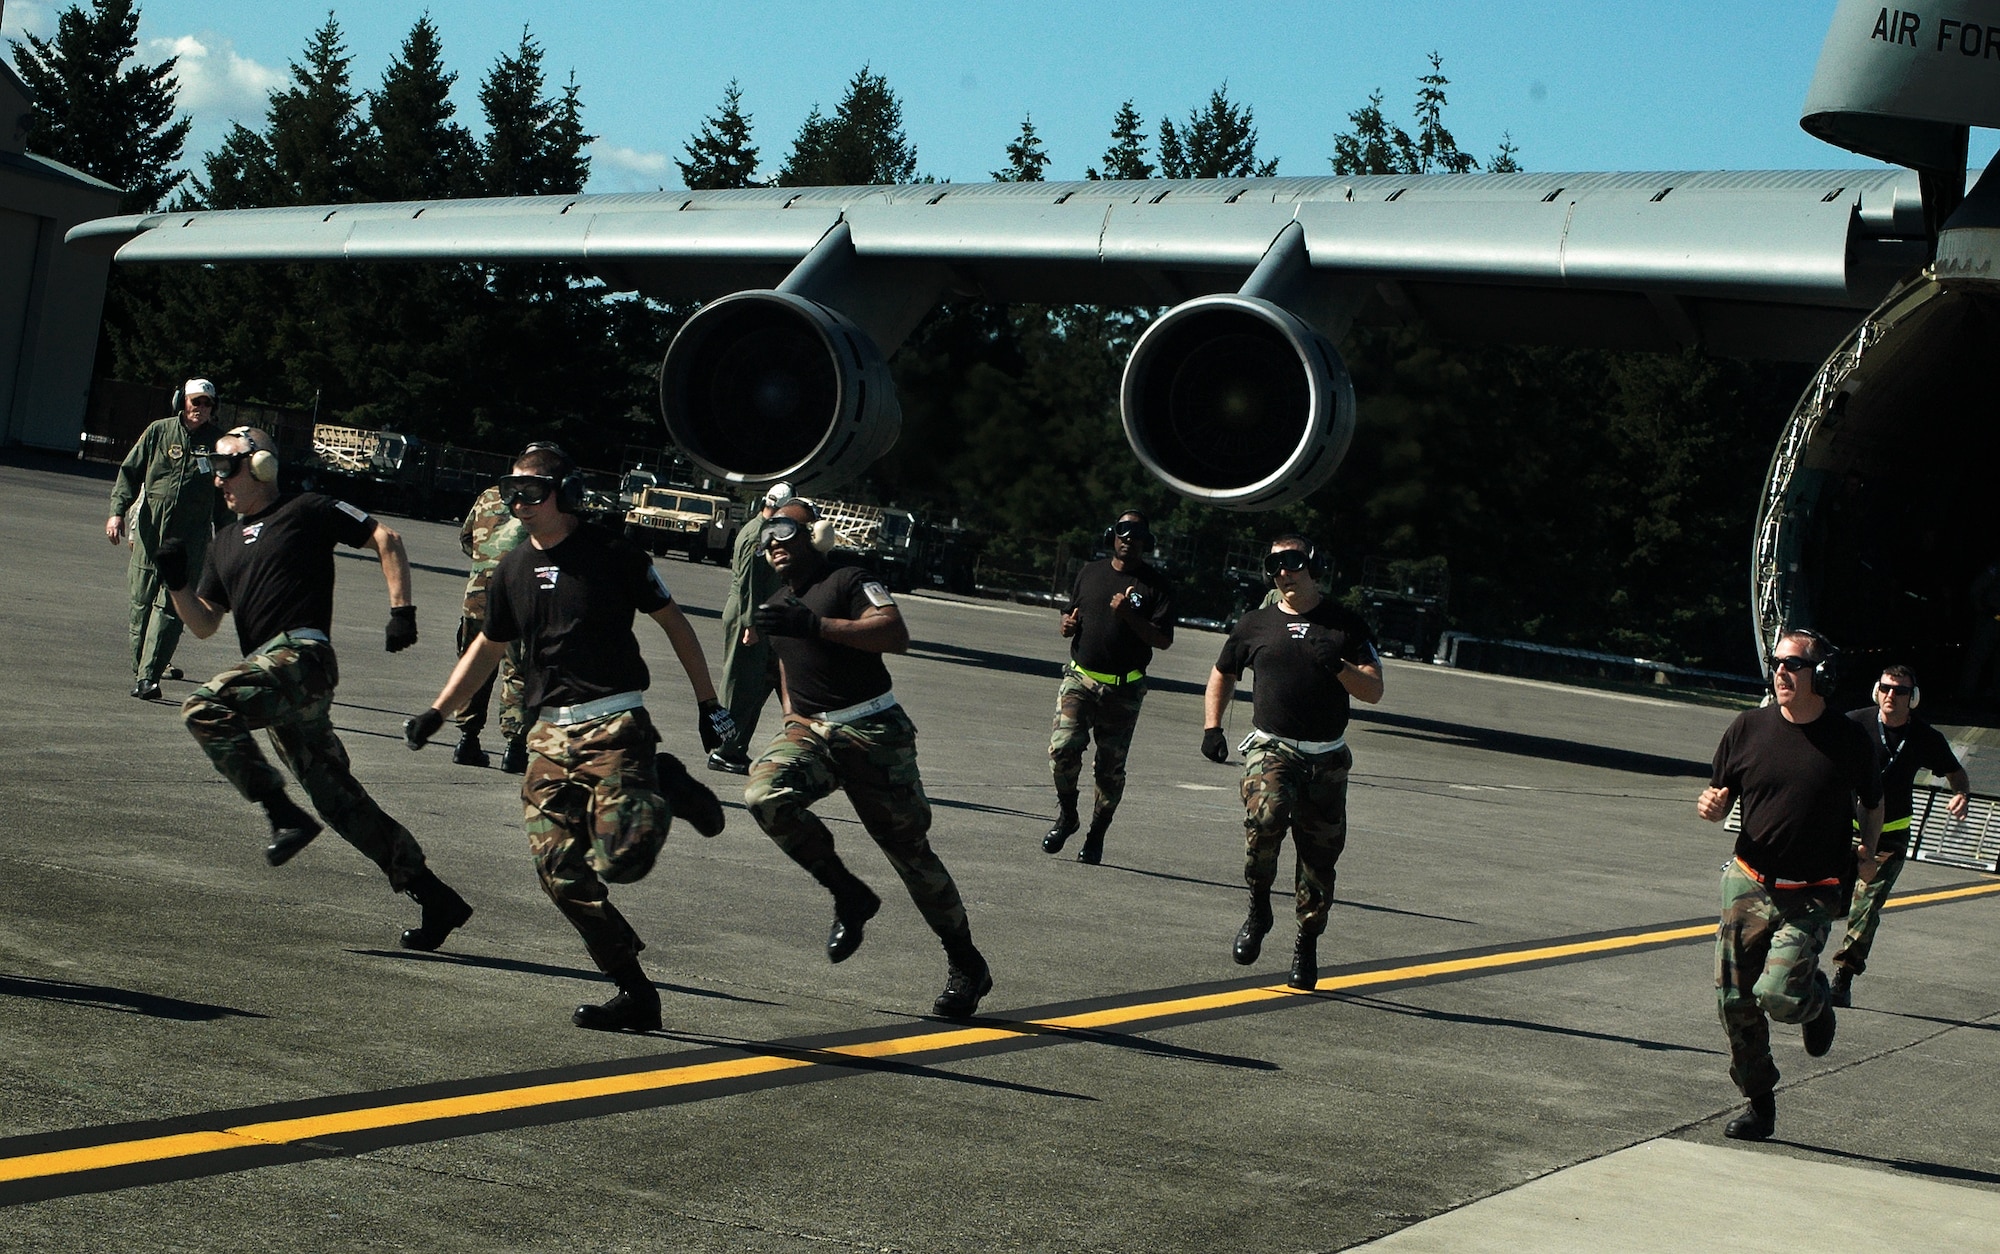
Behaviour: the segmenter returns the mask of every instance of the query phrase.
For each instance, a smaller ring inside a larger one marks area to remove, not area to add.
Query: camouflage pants
[[[765,704],[778,686],[778,664],[775,652],[768,643],[747,644],[741,643],[742,627],[748,621],[746,616],[742,624],[726,625],[722,665],[723,673],[722,702],[729,711],[737,729],[736,737],[719,748],[727,754],[747,756],[748,748]]]
[[[1731,859],[1721,876],[1721,917],[1717,936],[1715,973],[1719,1013],[1728,1038],[1731,1056],[1730,1077],[1747,1098],[1771,1092],[1780,1076],[1771,1053],[1767,1017],[1785,1023],[1804,1023],[1818,1016],[1830,995],[1829,983],[1819,969],[1819,956],[1842,896],[1838,887],[1767,890]]]
[[[284,779],[260,751],[251,732],[265,729],[280,760],[300,782],[314,808],[336,832],[384,871],[394,889],[401,892],[425,864],[424,852],[406,828],[386,814],[352,776],[346,751],[333,730],[329,711],[338,679],[337,659],[330,645],[281,634],[258,651],[197,689],[181,706],[185,725],[214,765],[248,800],[259,803],[284,793]]]
[[[1122,685],[1105,685],[1080,674],[1074,668],[1065,666],[1049,747],[1055,789],[1060,797],[1074,799],[1079,793],[1082,759],[1094,729],[1098,743],[1093,768],[1096,793],[1092,817],[1111,818],[1122,798],[1129,747],[1146,691],[1145,679]]]
[[[1299,934],[1316,937],[1324,931],[1336,884],[1336,865],[1346,841],[1346,791],[1353,758],[1349,748],[1309,756],[1285,744],[1266,742],[1247,751],[1240,789],[1245,809],[1246,854],[1243,877],[1253,893],[1266,893],[1275,883],[1279,855],[1288,827],[1293,835],[1295,852],[1295,909]]]
[[[824,883],[830,869],[839,865],[831,832],[808,808],[838,788],[844,791],[862,823],[893,866],[929,927],[942,938],[963,934],[968,929],[967,916],[954,880],[927,840],[932,813],[917,768],[914,725],[899,706],[842,726],[791,715],[751,768],[745,795],[747,807],[760,826],[787,855]]]
[[[658,790],[655,755],[659,737],[643,707],[566,726],[538,720],[528,732],[529,760],[521,790],[530,849],[541,885],[556,907],[575,927],[600,970],[608,972],[637,956],[645,944],[609,900],[606,883],[634,883],[650,871],[671,825],[671,810]]]
[[[1881,909],[1906,862],[1905,853],[1897,852],[1884,862],[1872,882],[1856,882],[1849,906],[1843,943],[1833,957],[1833,964],[1855,975],[1865,973],[1868,957],[1879,925]]]
[[[518,640],[509,643],[496,669],[474,692],[453,719],[462,736],[477,738],[487,724],[491,695],[497,683],[500,693],[500,708],[497,722],[501,736],[510,742],[521,735],[524,729],[523,699],[525,680],[519,666],[520,644]],[[456,646],[461,655],[483,629],[483,619],[462,616]]]
[[[171,663],[184,628],[159,573],[150,562],[150,552],[135,543],[128,566],[128,582],[130,597],[129,631],[134,679],[157,681]],[[200,553],[192,554],[191,568],[199,573]]]

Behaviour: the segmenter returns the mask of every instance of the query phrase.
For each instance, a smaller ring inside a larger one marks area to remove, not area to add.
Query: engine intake
[[[1256,297],[1217,295],[1186,302],[1156,320],[1136,344],[1123,376],[1121,404],[1125,436],[1143,467],[1182,495],[1224,508],[1249,511],[1281,508],[1303,498],[1327,482],[1346,453],[1356,422],[1352,384],[1338,353],[1323,335],[1279,305]]]
[[[734,293],[706,304],[683,325],[666,352],[661,374],[661,410],[670,439],[697,464],[728,482],[753,485],[788,479],[799,490],[828,488],[858,474],[896,442],[902,417],[886,362],[871,339],[841,313],[791,293],[765,290]]]

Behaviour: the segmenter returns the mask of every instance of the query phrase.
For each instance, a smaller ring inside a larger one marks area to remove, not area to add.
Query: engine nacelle
[[[1182,495],[1221,507],[1245,511],[1275,509],[1294,503],[1326,483],[1346,453],[1356,424],[1352,381],[1331,342],[1282,306],[1252,296],[1217,295],[1186,302],[1156,320],[1136,344],[1123,376],[1121,406],[1125,435],[1143,467]]]
[[[661,373],[661,409],[670,439],[699,466],[730,482],[752,486],[786,479],[801,491],[831,487],[859,473],[895,444],[902,417],[887,363],[870,337],[841,313],[789,292],[743,291],[707,303],[684,324],[667,350]]]

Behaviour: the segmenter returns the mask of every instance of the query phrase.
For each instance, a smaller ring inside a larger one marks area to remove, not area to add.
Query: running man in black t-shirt
[[[1227,760],[1228,746],[1221,724],[1243,670],[1254,670],[1253,729],[1241,744],[1245,757],[1241,794],[1246,810],[1245,880],[1250,890],[1250,908],[1231,950],[1237,964],[1254,963],[1273,921],[1269,898],[1286,829],[1294,834],[1297,938],[1288,984],[1306,991],[1318,986],[1317,939],[1325,929],[1346,836],[1346,791],[1353,758],[1345,743],[1351,698],[1377,704],[1385,692],[1381,664],[1365,622],[1322,594],[1318,581],[1329,567],[1316,548],[1302,537],[1287,534],[1273,541],[1264,563],[1279,595],[1277,602],[1245,614],[1225,643],[1207,684],[1202,754],[1219,763]]]
[[[1721,823],[1740,799],[1743,819],[1732,859],[1723,868],[1715,969],[1719,1012],[1731,1048],[1731,1077],[1750,1105],[1723,1130],[1729,1138],[1763,1140],[1775,1127],[1774,1089],[1780,1075],[1771,1054],[1768,1019],[1801,1024],[1805,1051],[1815,1058],[1829,1052],[1836,1028],[1830,986],[1819,968],[1820,953],[1855,875],[1871,878],[1882,821],[1882,786],[1875,750],[1860,727],[1830,709],[1821,691],[1833,687],[1834,647],[1813,631],[1793,630],[1781,635],[1768,663],[1776,703],[1738,715],[1716,749],[1710,785],[1697,798],[1697,812],[1704,820]],[[1851,843],[1857,799],[1862,814],[1858,850]]]
[[[1146,691],[1146,671],[1154,650],[1171,647],[1174,627],[1173,588],[1163,574],[1144,559],[1155,543],[1143,513],[1126,510],[1111,530],[1113,557],[1084,564],[1073,581],[1068,609],[1059,620],[1060,635],[1071,640],[1071,659],[1064,669],[1049,748],[1060,814],[1041,842],[1045,853],[1055,854],[1079,827],[1078,802],[1082,757],[1095,731],[1098,745],[1094,761],[1095,798],[1091,822],[1076,860],[1088,864],[1100,863],[1104,837],[1122,797],[1129,746]]]
[[[1833,1005],[1844,1008],[1850,1005],[1853,979],[1864,972],[1878,926],[1881,907],[1904,866],[1913,811],[1914,781],[1919,769],[1945,779],[1954,790],[1946,810],[1953,819],[1964,819],[1969,809],[1969,777],[1943,734],[1913,713],[1919,696],[1915,674],[1909,667],[1897,665],[1883,669],[1874,690],[1878,704],[1850,711],[1846,717],[1864,728],[1876,745],[1883,775],[1884,819],[1872,877],[1855,883],[1848,911],[1843,943],[1834,956]]]
[[[888,590],[858,567],[831,564],[815,544],[817,513],[808,503],[794,499],[764,525],[767,556],[786,586],[754,611],[751,627],[778,654],[785,719],[781,730],[751,767],[745,800],[752,815],[773,841],[833,894],[835,917],[825,946],[830,960],[838,964],[860,947],[865,926],[882,902],[839,858],[828,827],[808,808],[838,787],[845,792],[859,819],[898,873],[923,917],[942,942],[948,958],[947,982],[932,1008],[946,1018],[969,1017],[992,986],[988,965],[972,941],[967,915],[954,880],[927,840],[932,815],[917,768],[914,725],[896,701],[882,654],[907,650],[909,633]]]
[[[259,429],[239,428],[216,440],[208,467],[236,521],[217,530],[209,546],[197,589],[188,588],[188,553],[175,541],[164,542],[154,559],[185,626],[202,640],[216,633],[225,614],[233,613],[244,660],[201,686],[181,707],[185,724],[216,767],[245,798],[264,806],[273,833],[264,855],[272,867],[286,863],[320,832],[320,824],[287,797],[282,777],[259,750],[251,732],[265,728],[280,759],[299,780],[316,810],[340,835],[382,869],[396,891],[408,893],[423,907],[422,923],[401,933],[404,948],[433,951],[473,913],[469,905],[428,869],[423,851],[405,827],[383,812],[353,776],[329,714],[339,670],[330,638],[336,543],[374,550],[380,558],[392,607],[384,641],[389,652],[401,651],[417,641],[408,562],[400,536],[353,505],[314,493],[281,498],[271,438]]]
[[[660,739],[642,702],[650,678],[632,627],[641,612],[662,627],[689,681],[699,707],[698,726],[705,748],[720,744],[734,729],[713,688],[699,641],[647,555],[622,538],[578,518],[583,479],[559,448],[541,442],[527,447],[500,483],[501,498],[529,536],[500,559],[488,588],[485,624],[467,647],[433,706],[407,721],[404,732],[416,750],[477,692],[515,641],[526,680],[524,708],[534,711],[521,794],[529,843],[543,889],[581,936],[593,960],[619,990],[603,1004],[580,1004],[571,1015],[576,1026],[595,1030],[651,1032],[662,1025],[659,992],[637,962],[644,943],[608,898],[606,883],[634,883],[650,872],[676,813],[707,837],[723,830],[720,801],[671,755],[655,752]]]

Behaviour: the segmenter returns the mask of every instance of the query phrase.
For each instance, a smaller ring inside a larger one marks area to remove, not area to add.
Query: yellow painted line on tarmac
[[[0,1183],[236,1150],[299,1143],[356,1132],[729,1080],[826,1065],[816,1057],[755,1056],[577,1080],[499,1089],[453,1097],[363,1107],[348,1111],[119,1142],[0,1159]],[[933,1031],[809,1051],[820,1056],[878,1059],[965,1048],[1051,1031],[1086,1030],[1236,1007],[1304,994],[1281,984],[1113,1007],[1029,1021]],[[1714,924],[1670,928],[1352,973],[1320,979],[1316,991],[1335,991],[1501,969],[1679,942],[1714,934]],[[2000,894],[2000,882],[1899,897],[1886,903],[1888,909]]]

